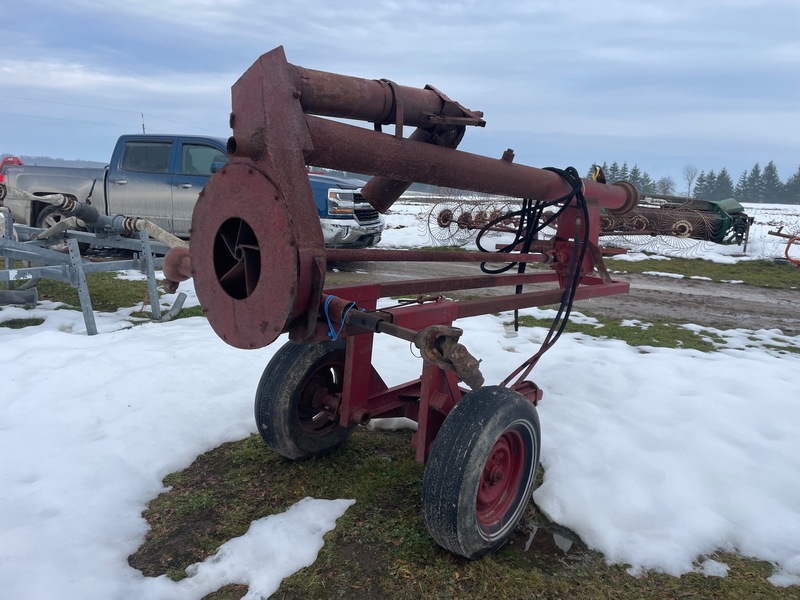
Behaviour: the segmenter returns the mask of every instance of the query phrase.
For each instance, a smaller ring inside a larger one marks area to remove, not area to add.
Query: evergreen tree
[[[717,177],[713,169],[706,176],[705,188],[704,195],[701,197],[708,200],[718,199],[716,197],[716,193]]]
[[[645,170],[642,174],[640,179],[641,187],[640,191],[643,193],[653,194],[658,192],[656,185],[654,181]]]
[[[734,198],[741,202],[751,202],[751,196],[750,191],[748,185],[748,173],[746,169],[741,175],[738,181],[734,190]]]
[[[759,163],[741,173],[735,186],[727,168],[723,167],[718,174],[714,170],[697,172],[696,166],[686,164],[683,175],[689,188],[691,197],[708,200],[722,200],[733,197],[741,202],[777,202],[800,203],[800,169],[782,184],[774,161],[770,161],[762,170]],[[592,178],[597,166],[601,168],[608,184],[620,181],[629,181],[643,194],[674,195],[678,193],[676,181],[670,176],[661,177],[655,180],[635,162],[630,168],[626,160],[621,164],[614,160],[610,165],[605,160],[601,165],[593,163],[586,173],[586,178]]]
[[[695,181],[692,197],[697,198],[704,198],[707,191],[706,187],[707,187],[706,183],[707,179],[705,172],[701,170]]]
[[[628,174],[627,180],[634,185],[641,191],[642,185],[642,175],[640,170],[637,164],[633,166]]]
[[[716,178],[715,195],[715,200],[722,200],[734,197],[734,188],[732,180],[726,168],[724,166]]]
[[[760,165],[756,163],[747,176],[747,189],[749,196],[748,202],[763,202],[764,198],[762,182],[762,175]]]
[[[770,161],[765,167],[761,176],[761,183],[762,197],[764,202],[779,202],[784,194],[784,187],[778,175],[777,168],[774,161]]]
[[[608,183],[612,183],[620,180],[620,168],[618,163],[615,161],[613,161],[606,172],[605,170],[606,178]]]
[[[783,197],[786,202],[793,204],[800,204],[800,166],[798,169],[793,175],[788,178],[786,183],[784,186],[784,193]]]

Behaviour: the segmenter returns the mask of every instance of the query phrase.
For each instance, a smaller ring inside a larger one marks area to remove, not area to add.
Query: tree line
[[[699,170],[692,164],[686,164],[682,171],[684,187],[679,188],[675,181],[670,175],[654,180],[646,171],[642,171],[636,164],[629,168],[627,162],[620,164],[616,161],[609,164],[605,162],[601,166],[608,183],[622,180],[631,181],[642,194],[679,195],[709,200],[722,200],[728,198],[734,198],[741,202],[762,203],[783,203],[800,204],[800,168],[784,182],[780,178],[774,161],[770,161],[762,170],[758,162],[750,169],[743,172],[735,184],[726,168],[722,168],[719,172]],[[586,177],[593,177],[596,165],[592,165]]]

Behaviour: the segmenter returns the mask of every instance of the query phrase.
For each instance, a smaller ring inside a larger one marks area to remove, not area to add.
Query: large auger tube
[[[195,277],[197,293],[217,334],[230,344],[244,349],[266,346],[287,330],[295,341],[315,339],[327,258],[305,166],[309,165],[375,175],[363,188],[362,194],[378,210],[385,213],[411,182],[545,201],[569,196],[573,188],[557,172],[514,164],[511,151],[497,160],[456,150],[467,126],[484,126],[482,113],[464,108],[434,88],[414,89],[385,80],[369,80],[306,69],[288,63],[281,46],[261,56],[232,87],[232,136],[227,144],[233,158],[223,169],[214,174],[200,196],[193,217],[189,263],[185,251],[166,256],[166,268],[177,278]],[[597,224],[600,209],[623,214],[637,205],[639,192],[627,182],[607,185],[583,179],[583,192],[592,220],[589,243],[597,244]],[[319,117],[357,119],[374,124],[372,130]],[[580,215],[570,214],[572,232],[577,231]],[[402,135],[405,125],[418,128],[407,138]],[[384,125],[394,125],[393,134],[380,131]],[[587,257],[582,273],[591,268],[591,257]]]

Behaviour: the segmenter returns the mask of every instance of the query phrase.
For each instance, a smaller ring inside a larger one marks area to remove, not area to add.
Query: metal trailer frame
[[[636,207],[639,192],[627,181],[608,185],[580,178],[574,170],[546,170],[515,164],[512,149],[496,160],[456,150],[467,126],[483,126],[482,113],[462,107],[434,88],[412,89],[387,80],[366,80],[289,65],[281,46],[260,57],[232,87],[230,162],[210,178],[195,207],[190,248],[172,248],[163,263],[166,279],[177,282],[191,277],[212,328],[226,343],[243,349],[264,347],[288,331],[290,340],[267,365],[256,395],[256,423],[265,442],[288,459],[322,455],[344,442],[350,430],[377,417],[408,417],[419,424],[413,439],[417,461],[426,464],[422,506],[429,532],[441,546],[471,559],[499,546],[510,536],[530,497],[539,453],[539,426],[534,407],[543,393],[527,376],[542,354],[559,336],[574,300],[627,292],[630,284],[612,281],[602,262],[598,241],[601,209],[622,214]],[[489,253],[325,249],[305,168],[309,165],[373,175],[361,193],[377,210],[385,213],[412,181],[528,199],[529,209],[560,205],[557,234],[546,243],[529,236],[517,252]],[[560,304],[561,325],[552,329],[541,349],[496,386],[485,386],[478,362],[458,341],[463,331],[451,325],[460,318],[549,304]],[[325,287],[327,261],[368,261],[510,263],[512,274],[490,269],[476,276]],[[375,332],[407,340],[421,350],[421,377],[390,389],[371,363]],[[456,302],[442,298],[444,291],[508,287],[503,295]],[[379,298],[420,295],[416,303],[378,310]],[[374,124],[374,131],[319,117],[363,120]],[[548,264],[548,272],[525,272],[526,263]],[[418,127],[408,138],[402,137],[405,125]],[[382,125],[395,125],[394,135],[381,132]],[[345,350],[332,341],[345,337]]]
[[[97,327],[85,274],[126,270],[137,270],[146,275],[151,311],[154,320],[166,319],[161,310],[155,270],[162,267],[165,253],[170,249],[167,245],[151,240],[147,232],[139,232],[136,238],[127,238],[111,232],[94,233],[70,230],[43,240],[35,239],[44,229],[14,224],[8,213],[5,222],[5,237],[0,237],[0,255],[4,256],[5,270],[0,270],[0,280],[9,290],[13,281],[24,281],[35,282],[42,279],[64,282],[77,289],[84,321],[88,335],[97,335]],[[133,257],[127,260],[89,261],[81,256],[79,244],[88,244],[92,246],[130,250],[134,252]],[[182,306],[187,295],[181,294],[167,314],[172,318]],[[40,265],[13,269],[13,260],[20,260]],[[53,250],[50,246],[67,244],[67,252]]]

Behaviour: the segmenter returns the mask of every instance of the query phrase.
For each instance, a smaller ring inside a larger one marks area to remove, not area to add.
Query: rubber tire
[[[66,217],[66,215],[54,205],[47,205],[36,215],[35,226],[39,228],[46,229],[51,225],[45,225],[45,221],[52,216],[54,222],[58,222]],[[79,242],[78,246],[80,254],[84,254],[92,245],[85,242]],[[83,228],[79,228],[78,231],[87,231]]]
[[[46,225],[45,222],[47,219],[52,217],[53,222],[51,225],[65,218],[67,216],[59,209],[53,205],[46,205],[36,216],[35,226],[40,228],[47,229],[50,225]]]
[[[343,371],[345,362],[345,340],[306,344],[296,344],[289,342],[279,349],[265,369],[257,388],[255,399],[255,419],[259,433],[270,448],[285,458],[295,460],[324,455],[341,446],[351,435],[355,426],[344,427],[330,420],[316,431],[311,430],[307,418],[303,418],[300,411],[309,408],[303,404],[308,401],[313,389],[322,382],[335,392],[341,392]]]
[[[519,393],[499,386],[490,386],[468,392],[447,416],[435,439],[424,472],[422,492],[422,512],[429,533],[438,544],[449,551],[472,560],[500,548],[509,538],[520,521],[531,498],[538,465],[541,445],[539,419],[534,405]],[[495,524],[488,528],[479,517],[478,492],[491,465],[487,461],[509,437],[522,442],[526,456],[521,457],[519,467],[516,472],[520,482],[501,496],[508,505]]]

